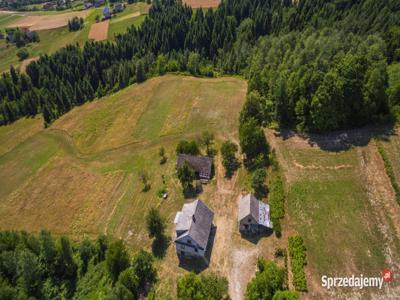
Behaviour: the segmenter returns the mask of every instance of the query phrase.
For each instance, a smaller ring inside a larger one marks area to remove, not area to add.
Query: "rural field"
[[[96,23],[96,16],[102,16],[102,8],[79,11],[65,12],[47,11],[3,13],[0,12],[0,31],[4,31],[6,28],[18,26],[23,27],[31,27],[32,30],[37,30],[40,38],[40,43],[30,43],[26,47],[29,53],[29,60],[20,62],[16,54],[18,50],[14,45],[7,44],[5,40],[0,40],[0,72],[8,71],[10,66],[19,67],[23,72],[31,60],[39,59],[39,55],[50,54],[67,45],[78,43],[82,46],[88,39],[101,40],[113,40],[115,34],[124,33],[128,27],[132,25],[139,26],[144,20],[150,6],[148,4],[140,2],[135,4],[127,5],[125,10],[110,20],[109,26],[104,22]],[[79,16],[84,18],[84,29],[74,32],[70,32],[67,27],[68,20],[74,16]]]
[[[100,233],[105,233],[125,240],[133,252],[141,248],[152,249],[152,243],[147,234],[144,217],[151,207],[157,207],[168,222],[168,236],[172,238],[174,233],[173,221],[175,214],[187,200],[183,198],[181,186],[175,174],[175,146],[181,139],[196,139],[205,129],[216,134],[215,149],[227,138],[237,142],[238,116],[245,99],[247,88],[246,81],[234,78],[202,79],[190,77],[168,75],[151,79],[141,85],[134,85],[105,98],[77,107],[57,120],[48,129],[43,129],[41,118],[23,119],[0,129],[0,230],[14,229],[38,232],[44,227],[57,235],[66,234],[74,239],[91,238]],[[400,211],[377,149],[377,143],[383,143],[393,162],[396,176],[400,176],[400,166],[396,159],[400,144],[398,136],[384,128],[380,130],[364,129],[323,136],[314,135],[306,139],[289,132],[266,131],[267,140],[275,150],[283,172],[287,194],[286,212],[281,239],[273,235],[257,240],[241,239],[236,222],[238,197],[249,190],[249,174],[241,167],[231,180],[225,178],[220,155],[215,156],[215,178],[204,189],[199,197],[213,209],[216,231],[209,269],[228,278],[230,296],[235,300],[241,299],[248,281],[254,275],[257,258],[262,256],[284,266],[284,260],[273,257],[277,247],[287,247],[287,238],[297,233],[303,236],[307,250],[306,272],[309,292],[301,295],[306,299],[320,299],[329,296],[340,299],[357,298],[386,299],[399,294],[400,286],[393,284],[380,292],[366,290],[358,292],[332,290],[328,293],[320,285],[321,275],[343,275],[360,274],[376,276],[385,268],[389,268],[396,273],[400,271],[400,219]],[[173,243],[170,239],[167,244],[156,249],[157,263],[161,280],[157,287],[160,294],[175,295],[176,277],[186,272],[185,266],[180,266]],[[139,173],[144,170],[148,172],[151,190],[143,193]],[[160,166],[158,153],[160,146],[165,148],[168,159],[166,164]],[[169,197],[164,201],[156,193],[164,186],[168,189]],[[292,287],[291,276],[289,271],[289,286]]]
[[[221,1],[219,0],[183,0],[183,4],[184,3],[193,8],[211,8],[218,7]]]

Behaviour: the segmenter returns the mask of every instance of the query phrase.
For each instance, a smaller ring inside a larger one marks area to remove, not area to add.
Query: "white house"
[[[239,203],[239,210],[238,215],[239,229],[241,233],[248,234],[259,234],[265,232],[269,229],[274,228],[270,219],[270,209],[269,205],[260,201],[253,195],[250,193],[240,198]]]
[[[177,255],[182,258],[189,258],[198,257],[203,259],[208,265],[208,260],[206,256],[207,248],[211,230],[212,228],[213,212],[200,200],[196,200],[190,203],[184,204],[182,210],[177,213],[174,222],[176,225],[176,236],[175,240]]]

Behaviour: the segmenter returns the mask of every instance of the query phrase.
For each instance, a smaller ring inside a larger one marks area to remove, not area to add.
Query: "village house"
[[[113,9],[113,13],[118,13],[123,12],[125,7],[123,3],[119,3],[115,5]]]
[[[104,6],[103,13],[103,19],[107,20],[107,19],[111,18],[111,11],[109,7],[107,5],[105,8]]]
[[[85,9],[89,9],[89,8],[93,7],[93,3],[91,2],[85,2],[84,5]]]
[[[192,167],[195,172],[195,174],[198,179],[207,181],[211,179],[212,173],[212,158],[203,156],[197,156],[185,154],[178,154],[177,161],[177,169],[181,168],[184,164],[186,162]]]
[[[200,200],[196,200],[190,203],[184,204],[182,210],[177,213],[174,222],[176,225],[176,235],[175,242],[177,255],[181,258],[202,258],[207,265],[208,263],[207,252],[210,234],[213,226],[212,222],[214,213]]]
[[[94,0],[94,6],[97,8],[101,6],[105,3],[105,0]]]
[[[239,203],[238,220],[239,224],[239,231],[244,234],[259,234],[264,233],[273,228],[270,218],[270,209],[269,205],[259,201],[254,195],[250,194],[250,193],[240,198]]]

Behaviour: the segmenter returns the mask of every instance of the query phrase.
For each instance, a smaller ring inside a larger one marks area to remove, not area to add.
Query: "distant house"
[[[85,9],[89,9],[89,8],[93,7],[93,3],[91,2],[85,2],[84,5]]]
[[[208,260],[206,255],[209,238],[212,227],[213,213],[201,200],[196,200],[191,203],[184,204],[182,210],[176,214],[174,223],[176,224],[176,236],[175,240],[177,255],[181,258],[200,258],[204,260],[204,262],[208,264]]]
[[[111,11],[109,7],[107,6],[105,7],[104,7],[103,11],[103,15],[104,19],[108,19],[111,18]]]
[[[247,194],[239,200],[239,209],[238,214],[239,230],[244,234],[259,234],[265,232],[269,229],[273,228],[270,218],[270,209],[269,205],[262,202],[258,200],[255,196],[251,194]]]
[[[210,180],[212,175],[212,158],[208,157],[201,156],[197,156],[185,154],[178,154],[177,161],[177,169],[181,168],[184,164],[186,162],[192,167],[195,172],[197,178],[199,179],[206,180]]]
[[[96,8],[102,6],[105,2],[105,0],[94,0],[94,5]]]
[[[115,5],[113,9],[114,14],[115,13],[119,13],[123,11],[124,11],[125,6],[124,5],[123,3],[119,3]]]
[[[47,2],[43,4],[43,9],[48,10],[54,8],[57,4],[57,2],[55,1],[49,1],[51,2]]]

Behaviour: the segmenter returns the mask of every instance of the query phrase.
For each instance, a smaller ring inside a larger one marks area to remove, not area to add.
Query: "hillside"
[[[64,234],[77,240],[103,233],[126,240],[131,251],[153,247],[146,231],[144,216],[151,207],[157,207],[168,220],[168,236],[173,237],[173,220],[175,213],[184,202],[180,184],[175,175],[175,146],[179,140],[194,138],[206,129],[216,134],[216,147],[225,139],[237,140],[238,115],[245,98],[247,86],[244,81],[232,78],[204,79],[168,75],[148,80],[145,84],[134,85],[110,96],[75,108],[46,129],[42,129],[42,119],[22,119],[10,125],[0,127],[0,199],[0,229],[13,229],[37,232],[45,228],[57,235]],[[291,134],[278,135],[269,129],[266,133],[269,142],[276,151],[286,179],[287,200],[286,217],[283,224],[283,236],[279,239],[273,235],[256,241],[242,239],[236,227],[237,198],[249,188],[249,174],[243,168],[230,180],[225,178],[220,156],[216,156],[216,176],[199,197],[214,210],[216,231],[209,270],[214,271],[227,277],[230,283],[229,290],[233,299],[241,299],[248,281],[253,275],[257,257],[261,256],[274,261],[275,248],[287,247],[287,237],[299,232],[305,239],[308,263],[306,270],[309,292],[302,295],[313,300],[337,293],[320,289],[320,275],[360,273],[375,275],[388,265],[395,273],[398,269],[400,243],[396,232],[400,229],[395,210],[399,211],[374,142],[367,130],[350,132],[349,142],[352,135],[362,134],[366,138],[350,147],[337,136],[314,136],[307,140]],[[174,244],[158,249],[158,264],[160,279],[157,289],[161,294],[174,294],[177,275],[185,273],[185,267],[178,264]],[[148,170],[151,190],[143,193],[139,175],[141,170]],[[395,294],[399,287],[393,286],[380,292],[366,290],[363,295],[386,296]],[[157,192],[162,185],[162,175],[169,192],[168,200],[158,199]],[[168,160],[165,165],[159,165],[158,149],[162,146],[166,149]],[[397,137],[389,135],[388,151],[398,144]],[[396,162],[395,169],[397,177],[398,167]]]

